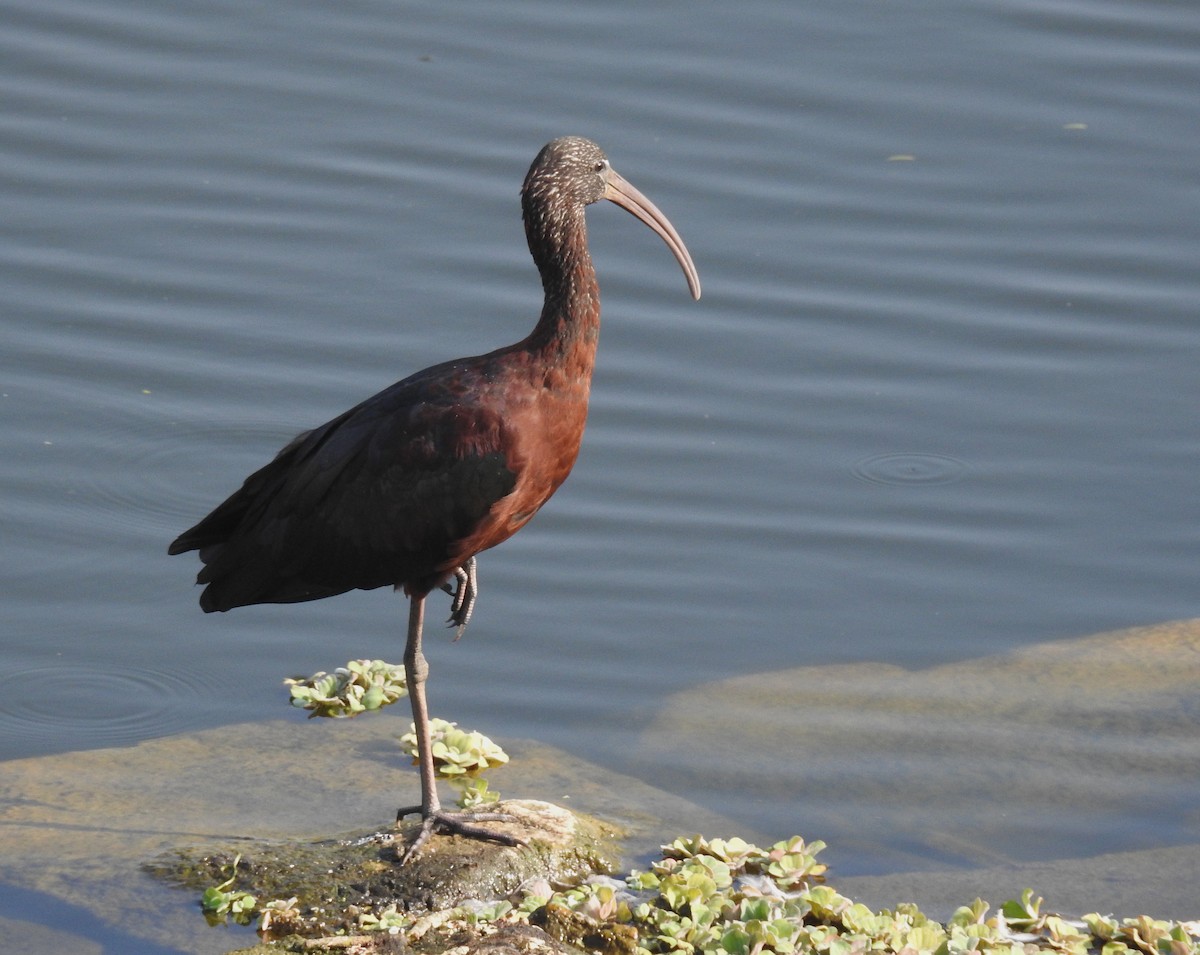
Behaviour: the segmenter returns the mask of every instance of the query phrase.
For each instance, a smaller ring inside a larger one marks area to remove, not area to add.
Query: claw
[[[442,585],[442,589],[452,596],[451,611],[447,623],[457,628],[455,641],[461,637],[472,615],[478,594],[478,583],[475,557],[471,557],[455,570],[456,586],[452,588],[449,582]]]
[[[495,842],[510,846],[527,846],[526,840],[474,824],[478,822],[501,821],[516,821],[514,817],[505,813],[489,812],[448,812],[438,809],[423,817],[420,829],[400,857],[400,864],[404,865],[419,852],[435,831]],[[396,814],[398,822],[405,815],[421,812],[421,806],[402,809]]]

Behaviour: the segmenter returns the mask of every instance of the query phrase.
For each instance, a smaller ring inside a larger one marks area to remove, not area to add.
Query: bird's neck
[[[584,362],[589,375],[598,339],[600,314],[599,294],[595,271],[588,249],[586,226],[582,209],[558,220],[526,214],[526,226],[530,249],[541,276],[545,298],[541,316],[528,342],[551,362]]]

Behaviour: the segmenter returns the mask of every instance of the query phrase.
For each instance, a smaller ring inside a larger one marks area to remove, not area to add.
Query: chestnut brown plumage
[[[359,589],[393,586],[410,596],[410,610],[404,664],[418,741],[422,802],[399,815],[420,812],[424,825],[404,856],[411,857],[435,829],[510,842],[510,838],[474,824],[495,816],[442,811],[436,790],[424,686],[428,668],[420,646],[425,598],[438,586],[452,594],[451,621],[462,631],[471,616],[476,596],[475,555],[507,539],[528,522],[567,477],[578,455],[585,423],[600,321],[598,286],[588,248],[584,211],[587,205],[606,198],[632,213],[664,239],[682,267],[694,299],[701,295],[697,272],[681,239],[660,210],[613,170],[600,148],[584,138],[566,137],[547,144],[532,163],[521,192],[527,241],[546,294],[541,315],[531,334],[516,344],[481,355],[437,364],[402,380],[316,429],[300,434],[221,505],[170,545],[170,555],[199,549],[201,606],[208,613],[252,604],[304,602]]]

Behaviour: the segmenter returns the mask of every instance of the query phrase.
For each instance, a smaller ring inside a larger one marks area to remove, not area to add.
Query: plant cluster
[[[469,775],[473,776],[487,769],[506,764],[509,758],[505,752],[489,738],[478,732],[459,729],[456,723],[435,718],[430,720],[432,754],[436,772],[440,777],[448,779]],[[401,742],[413,759],[417,761],[417,743],[415,727],[410,725],[410,731],[401,737]]]
[[[289,678],[284,681],[289,688],[291,705],[310,710],[310,717],[346,718],[356,716],[363,712],[377,710],[407,695],[407,690],[403,667],[380,660],[357,660],[336,669],[333,673],[319,672],[307,678]]]
[[[738,839],[710,841],[698,836],[665,845],[663,858],[645,872],[633,872],[621,883],[601,878],[555,896],[554,900],[596,921],[630,924],[637,930],[637,955],[664,953],[713,953],[717,955],[866,955],[894,953],[901,955],[1036,955],[1043,952],[1064,955],[1200,955],[1199,927],[1141,917],[1120,921],[1093,913],[1075,922],[1041,910],[1042,901],[1027,890],[1020,900],[1008,901],[989,919],[990,906],[981,899],[960,907],[944,925],[926,916],[909,902],[876,912],[823,884],[825,867],[814,860],[824,844],[795,837],[765,850]]]
[[[237,924],[248,925],[258,912],[258,901],[252,893],[232,888],[237,878],[237,870],[241,859],[240,855],[235,858],[230,866],[231,876],[219,885],[205,889],[201,899],[201,907],[209,924],[222,924],[231,917]]]
[[[739,838],[710,840],[696,836],[663,846],[663,855],[647,872],[633,871],[622,885],[605,880],[589,883],[558,895],[555,900],[600,922],[611,921],[630,924],[637,929],[639,951],[650,953],[663,952],[790,953],[801,949],[805,918],[834,904],[835,892],[821,885],[826,867],[815,859],[825,845],[820,842],[807,843],[798,836],[764,850]]]

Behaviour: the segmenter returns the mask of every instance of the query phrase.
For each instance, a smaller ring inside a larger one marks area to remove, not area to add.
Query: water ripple
[[[898,486],[923,485],[939,485],[953,483],[961,479],[969,469],[965,463],[948,455],[918,452],[894,452],[873,455],[856,462],[851,469],[851,474],[858,479],[871,483]]]
[[[117,664],[64,662],[53,665],[0,671],[6,692],[0,703],[0,734],[22,741],[43,740],[58,746],[66,737],[76,749],[93,745],[120,746],[190,728],[194,721],[194,707],[187,702],[212,695],[212,689],[193,673]]]

